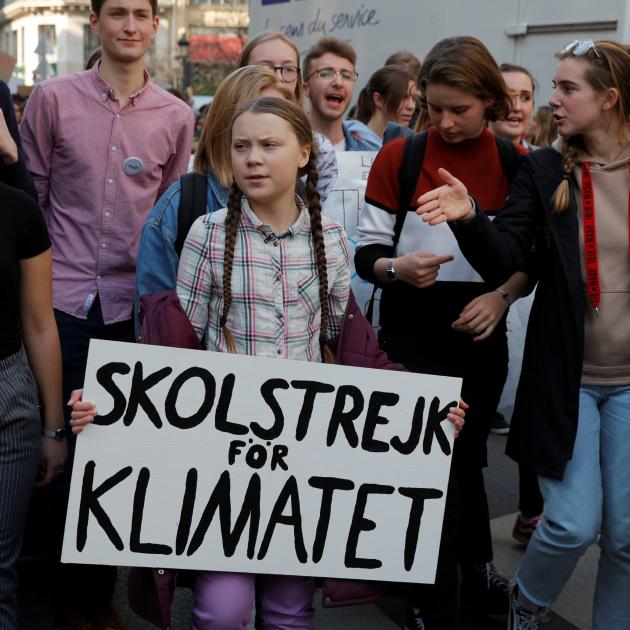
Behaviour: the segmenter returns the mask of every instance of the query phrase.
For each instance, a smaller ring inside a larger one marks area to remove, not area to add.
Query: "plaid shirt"
[[[252,211],[245,197],[236,241],[232,277],[232,303],[226,324],[233,336],[239,354],[317,361],[322,360],[319,345],[320,316],[319,283],[308,213],[300,198],[295,196],[301,210],[297,219],[282,239],[275,238],[271,226],[261,222]],[[207,350],[225,352],[227,348],[219,323],[223,307],[223,269],[226,209],[198,218],[190,230],[183,249],[178,271],[177,292],[179,299],[199,338],[205,337]],[[342,228],[322,215],[329,286],[330,337],[338,334],[348,298],[350,286],[350,264],[347,240]]]

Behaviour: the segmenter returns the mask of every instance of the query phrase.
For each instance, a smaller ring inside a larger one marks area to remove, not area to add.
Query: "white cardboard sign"
[[[354,255],[358,241],[358,234],[357,227],[360,215],[365,205],[365,192],[369,173],[377,152],[360,152],[345,151],[337,152],[338,172],[338,178],[330,191],[324,207],[325,214],[342,226],[347,234],[351,258],[351,279],[353,292],[359,306],[365,312],[366,305],[372,295],[373,285],[359,277],[354,266]],[[378,322],[378,309],[373,318],[373,322]]]
[[[462,381],[454,378],[92,340],[88,360],[84,397],[95,402],[101,416],[78,437],[62,557],[63,562],[335,577],[432,583],[437,562],[452,446],[453,428],[445,415],[459,396]]]

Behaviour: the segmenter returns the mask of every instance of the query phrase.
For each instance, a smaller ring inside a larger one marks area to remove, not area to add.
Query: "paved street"
[[[520,559],[522,551],[511,538],[511,528],[513,524],[517,502],[517,467],[503,453],[505,437],[492,435],[489,442],[489,457],[490,465],[486,472],[486,476],[493,528],[496,563],[505,576],[511,576]],[[400,591],[392,589],[377,606],[352,607],[317,611],[315,626],[317,630],[394,630],[402,627],[404,620],[404,599]],[[545,630],[570,630],[589,628],[594,578],[598,557],[598,550],[594,547],[581,561],[572,579],[554,608],[549,624],[545,625]],[[39,577],[36,567],[22,565],[23,585],[20,594],[21,630],[50,630],[52,626],[49,598],[36,594]],[[154,627],[140,619],[128,609],[126,602],[126,580],[121,569],[116,605],[124,617],[128,630],[148,630]],[[177,590],[172,630],[186,630],[189,626],[191,600],[190,591],[184,589]],[[504,625],[461,619],[462,630],[500,630]]]

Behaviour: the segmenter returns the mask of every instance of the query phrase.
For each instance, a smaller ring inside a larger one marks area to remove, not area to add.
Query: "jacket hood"
[[[577,164],[580,165],[585,162],[598,167],[598,170],[607,171],[613,171],[623,168],[627,168],[630,163],[630,146],[625,146],[622,150],[611,162],[607,163],[600,160],[593,159],[584,151],[580,150],[578,154]],[[551,145],[553,149],[562,154],[566,143],[565,139],[559,136]]]

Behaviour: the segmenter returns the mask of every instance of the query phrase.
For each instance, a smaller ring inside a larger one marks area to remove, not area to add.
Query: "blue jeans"
[[[540,606],[549,606],[556,600],[573,571],[581,555],[600,537],[601,552],[594,601],[593,630],[628,630],[630,626],[630,386],[582,386],[580,391],[578,429],[572,458],[567,465],[562,481],[539,476],[540,487],[544,498],[544,516],[529,544],[516,576],[516,581],[523,595]]]

